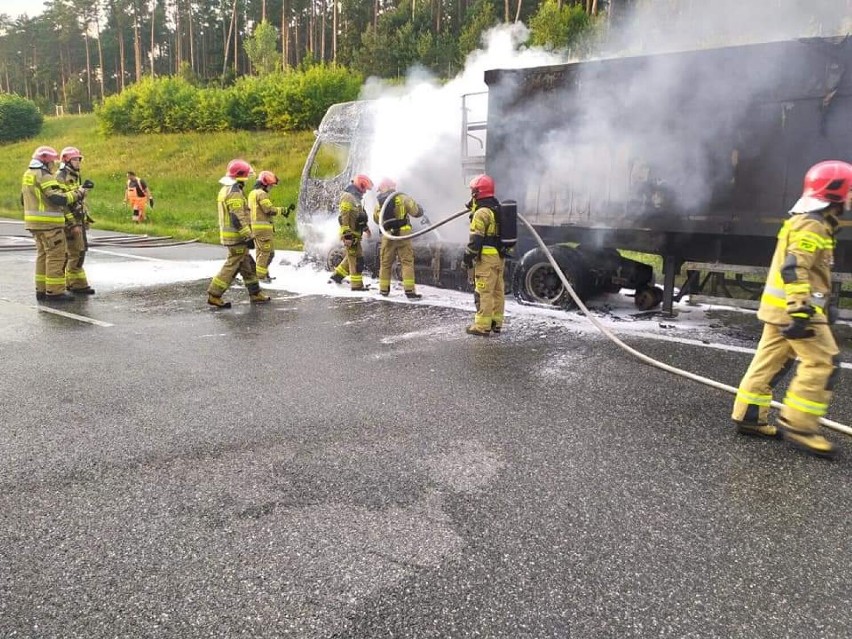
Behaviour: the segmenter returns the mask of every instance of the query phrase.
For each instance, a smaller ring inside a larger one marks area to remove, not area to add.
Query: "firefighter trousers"
[[[475,287],[474,298],[477,310],[475,315],[474,326],[482,331],[491,331],[492,325],[502,328],[505,302],[504,265],[504,258],[498,254],[483,253],[476,262],[474,268],[474,283]]]
[[[362,247],[360,241],[354,244],[350,247],[345,247],[345,255],[334,271],[341,278],[349,277],[352,290],[364,290],[363,276],[364,260]]]
[[[268,277],[269,273],[269,266],[275,254],[273,244],[274,230],[258,229],[254,231],[254,238],[256,250],[255,256],[257,277],[261,279]]]
[[[773,390],[798,358],[798,364],[783,401],[781,417],[791,429],[805,433],[816,433],[819,428],[819,418],[826,415],[837,370],[837,357],[839,351],[830,327],[826,324],[810,324],[816,335],[808,339],[788,340],[781,332],[783,327],[766,323],[756,353],[739,387],[731,416],[735,421],[756,424],[767,424]]]
[[[390,290],[392,270],[394,262],[398,255],[400,263],[403,287],[405,291],[411,293],[415,292],[414,252],[411,240],[391,240],[384,236],[381,238],[379,284],[380,291],[387,294]]]
[[[215,297],[221,297],[230,286],[237,273],[241,275],[249,294],[255,294],[261,291],[257,276],[255,262],[245,244],[233,246],[228,246],[228,257],[218,274],[212,278],[207,290],[208,294]]]
[[[83,268],[86,252],[86,245],[85,228],[79,227],[79,232],[77,233],[66,230],[66,257],[65,272],[66,286],[70,291],[77,290],[86,289],[89,285],[86,274]]]
[[[58,227],[50,230],[30,230],[36,244],[35,288],[37,293],[45,293],[49,295],[59,295],[65,292],[66,286],[65,273],[66,251],[66,239],[64,227]]]

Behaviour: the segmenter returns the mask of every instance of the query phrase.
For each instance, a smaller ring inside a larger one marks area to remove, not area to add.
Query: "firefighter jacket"
[[[781,227],[758,312],[758,319],[769,324],[786,325],[791,321],[790,313],[809,307],[813,310],[812,323],[827,323],[827,306],[830,296],[836,221],[832,216],[827,217],[821,212],[793,214]]]
[[[22,177],[22,200],[24,208],[25,229],[29,230],[40,231],[63,227],[74,222],[74,218],[68,207],[77,202],[78,198],[78,190],[67,191],[42,163],[32,163]]]
[[[496,255],[501,255],[498,219],[495,212],[500,206],[499,202],[494,198],[486,198],[472,203],[473,211],[470,216],[469,241],[465,249],[466,254],[477,257],[481,254]]]
[[[220,189],[217,200],[220,234],[220,243],[225,246],[233,246],[246,243],[252,238],[250,215],[247,200],[243,191],[243,186],[240,182],[232,185],[225,185]]]
[[[415,218],[423,216],[423,209],[414,199],[402,192],[388,192],[378,194],[378,205],[373,214],[373,220],[392,236],[408,235],[412,229],[410,220],[411,216]],[[382,215],[382,206],[384,206],[384,212]]]
[[[267,231],[273,231],[272,217],[277,214],[282,214],[282,209],[273,205],[268,193],[265,189],[259,187],[252,190],[248,197],[248,203],[251,215],[251,227],[254,232]]]
[[[56,174],[56,178],[59,183],[64,186],[67,191],[73,191],[77,189],[81,186],[80,174],[74,171],[72,167],[68,165],[64,165]],[[74,219],[73,224],[81,224],[86,223],[89,218],[85,200],[79,200],[75,199],[73,203],[67,206]]]
[[[338,204],[338,220],[340,227],[340,236],[342,240],[351,240],[356,243],[360,240],[362,234],[368,227],[368,221],[366,212],[363,207],[362,195],[354,185],[349,185],[341,194]]]

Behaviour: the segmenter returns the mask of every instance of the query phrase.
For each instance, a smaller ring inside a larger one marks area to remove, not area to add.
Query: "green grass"
[[[88,195],[89,207],[96,229],[167,235],[182,239],[198,238],[206,242],[218,243],[216,196],[220,186],[218,182],[230,160],[239,157],[249,161],[256,171],[271,170],[280,178],[280,184],[271,190],[271,198],[277,206],[296,202],[303,165],[314,139],[312,132],[284,133],[250,132],[191,133],[108,137],[100,132],[94,114],[46,118],[42,132],[37,139],[3,145],[0,155],[0,216],[23,218],[20,203],[20,181],[34,149],[43,143],[59,149],[70,145],[77,146],[84,154],[82,175],[94,181],[96,186]],[[131,212],[123,205],[125,174],[130,169],[147,181],[153,193],[156,207],[147,213],[149,220],[146,224],[135,224],[130,220]],[[294,223],[276,224],[276,248],[301,248],[301,242],[294,232]]]

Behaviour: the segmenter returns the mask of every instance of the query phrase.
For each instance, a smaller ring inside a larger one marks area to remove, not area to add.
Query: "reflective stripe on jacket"
[[[227,246],[232,246],[244,243],[251,237],[250,214],[241,184],[237,184],[224,186],[220,189],[217,199],[217,205],[219,218],[220,238],[220,244]]]
[[[485,254],[498,255],[499,251],[497,247],[499,240],[498,228],[495,215],[493,210],[484,206],[475,210],[471,216],[469,242],[466,248],[466,253],[476,255]]]
[[[251,226],[254,231],[274,231],[271,216],[275,214],[276,208],[273,204],[266,190],[262,188],[255,188],[249,194],[248,199],[248,203],[251,214]]]
[[[66,226],[66,219],[73,223],[73,215],[65,208],[76,200],[76,194],[72,191],[67,191],[46,168],[30,168],[22,176],[22,196],[24,208],[24,216],[25,228],[29,230],[47,230]]]
[[[422,217],[422,209],[413,198],[404,193],[397,192],[378,195],[378,204],[373,213],[373,219],[376,224],[382,225],[385,230],[394,235],[407,235],[412,229],[409,217]],[[384,220],[379,219],[383,204],[385,208]],[[393,198],[385,205],[384,202],[391,197]]]
[[[809,305],[815,309],[815,314],[811,320],[816,323],[827,323],[826,309],[831,293],[831,272],[835,243],[833,227],[821,213],[793,214],[781,227],[757,315],[760,320],[772,324],[787,325],[791,319],[788,313]]]

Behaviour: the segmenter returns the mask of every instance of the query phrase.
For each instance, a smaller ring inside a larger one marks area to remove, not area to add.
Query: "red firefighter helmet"
[[[228,164],[227,169],[226,176],[239,181],[245,181],[253,171],[251,165],[247,162],[241,159],[234,159]]]
[[[47,146],[39,146],[34,152],[32,156],[32,160],[38,160],[46,164],[50,162],[53,162],[59,159],[59,155],[53,147]]]
[[[365,193],[368,190],[373,188],[373,183],[371,179],[367,176],[363,174],[358,174],[352,179],[352,183],[361,193]]]
[[[273,172],[264,170],[259,173],[258,178],[258,182],[263,186],[272,186],[276,185],[280,182],[277,177]]]
[[[377,189],[379,193],[394,191],[397,189],[397,184],[393,179],[385,177],[381,180],[379,184]]]
[[[485,174],[480,174],[472,179],[469,185],[471,190],[471,193],[474,198],[494,197],[495,187],[494,180],[489,176]]]
[[[62,149],[60,153],[60,158],[62,162],[67,162],[74,159],[82,159],[82,154],[78,148],[71,146],[69,146]]]
[[[852,188],[852,164],[841,161],[832,160],[818,163],[811,167],[805,175],[802,195],[791,209],[790,213],[807,213],[821,210],[834,203],[845,204]]]

